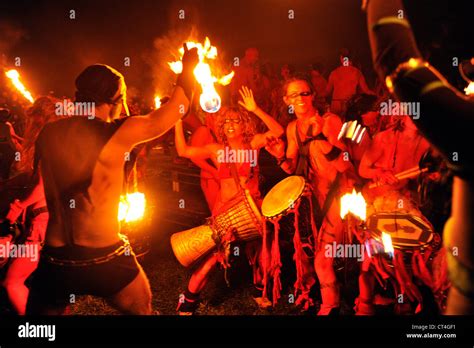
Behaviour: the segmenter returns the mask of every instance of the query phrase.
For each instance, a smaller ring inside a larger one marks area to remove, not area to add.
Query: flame
[[[359,218],[364,221],[366,220],[366,204],[365,200],[363,196],[360,192],[358,193],[353,189],[352,193],[348,193],[341,197],[340,208],[340,215],[343,220],[347,214],[351,213]]]
[[[201,85],[202,91],[200,98],[200,105],[203,110],[209,113],[215,113],[221,108],[221,99],[214,86],[215,82],[224,86],[230,83],[234,75],[234,71],[220,78],[215,77],[212,73],[210,65],[205,61],[217,59],[217,48],[210,43],[210,39],[206,37],[204,44],[190,41],[186,43],[188,48],[188,49],[197,48],[199,59],[199,63],[195,66],[194,75],[198,83]],[[174,62],[168,62],[169,67],[174,73],[178,74],[182,72],[182,61],[176,61]],[[184,47],[179,50],[181,59],[184,54]]]
[[[120,198],[118,216],[118,220],[127,222],[136,221],[142,219],[144,215],[146,204],[145,195],[140,192],[134,192],[134,193],[123,195],[122,194]]]
[[[34,103],[34,99],[31,94],[26,88],[20,80],[20,76],[17,70],[13,69],[6,72],[6,76],[11,80],[13,84],[22,95],[28,100],[32,103]]]
[[[470,82],[468,86],[464,89],[466,95],[470,95],[474,94],[474,82]]]
[[[393,256],[394,252],[394,250],[391,237],[390,234],[386,233],[387,232],[382,232],[381,239],[382,237],[382,241],[384,248],[385,253],[386,253]]]
[[[155,105],[155,109],[159,109],[161,106],[161,98],[157,95],[155,95],[154,100]]]

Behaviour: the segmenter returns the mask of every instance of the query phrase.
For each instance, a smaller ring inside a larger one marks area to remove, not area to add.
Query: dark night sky
[[[230,63],[233,56],[242,56],[246,47],[253,46],[258,48],[263,61],[270,61],[278,65],[288,62],[304,69],[309,63],[320,60],[331,70],[337,62],[337,52],[340,47],[349,47],[353,52],[371,81],[372,74],[364,14],[360,10],[360,0],[242,0],[227,1],[219,0],[177,0],[163,1],[141,0],[135,1],[99,0],[51,1],[0,0],[0,53],[8,66],[13,65],[13,57],[21,57],[23,63],[20,69],[26,77],[30,89],[37,95],[52,90],[60,94],[72,95],[74,78],[86,65],[99,62],[114,66],[124,74],[129,85],[139,89],[142,94],[152,93],[153,86],[150,62],[157,55],[153,45],[154,39],[173,32],[189,33],[191,26],[195,26],[201,40],[207,35],[218,48],[221,55]],[[454,46],[449,49],[456,53],[465,45],[455,44],[465,39],[458,36],[461,32],[466,38],[468,31],[462,18],[453,18],[454,5],[448,11],[434,1],[417,0],[417,6],[408,13],[418,20],[414,24],[418,42],[448,41]],[[456,27],[451,26],[448,33],[442,34],[441,19],[456,23]],[[467,21],[466,11],[459,10],[466,1],[456,1],[457,15],[464,15]],[[131,57],[131,66],[126,68],[123,64],[124,57]],[[184,9],[186,18],[182,20],[177,17],[180,9]],[[69,19],[69,12],[72,8],[76,11],[76,19]],[[290,8],[295,14],[294,20],[287,19]],[[454,31],[458,40],[453,40]]]

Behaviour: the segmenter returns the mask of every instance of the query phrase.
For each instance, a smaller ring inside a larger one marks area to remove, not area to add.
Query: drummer
[[[324,246],[335,242],[339,243],[342,239],[342,223],[339,213],[338,196],[352,185],[353,167],[345,151],[345,146],[338,138],[342,123],[338,116],[330,113],[322,114],[314,106],[314,93],[309,81],[303,78],[296,77],[287,81],[283,87],[284,101],[291,111],[296,115],[296,119],[289,124],[286,131],[288,142],[286,153],[281,152],[278,161],[282,169],[291,174],[304,176],[311,186],[313,194],[312,201],[316,228],[317,248],[314,253],[314,266],[319,279],[322,299],[319,315],[338,314],[340,305],[339,289],[333,267],[333,257],[325,257]],[[307,235],[311,228],[300,229],[300,236],[304,253],[297,253],[303,257],[304,274],[308,277],[311,272],[306,271],[311,267],[311,249],[316,244]],[[300,279],[296,282],[303,288],[297,290],[301,291],[302,295],[307,297],[307,302],[312,302],[309,298],[309,291],[316,279]]]
[[[266,146],[269,140],[280,137],[285,131],[280,124],[258,107],[254,99],[252,91],[245,86],[240,89],[242,100],[238,103],[244,108],[234,107],[223,108],[215,117],[217,142],[198,147],[186,145],[184,136],[182,122],[177,123],[175,129],[175,143],[179,156],[196,159],[211,159],[217,168],[219,178],[220,190],[212,211],[213,215],[221,214],[225,204],[235,197],[239,192],[240,188],[247,189],[257,205],[261,206],[257,165],[259,149]],[[191,277],[186,291],[178,306],[178,312],[182,315],[192,315],[197,307],[199,295],[207,282],[210,271],[220,262],[226,266],[227,262],[220,253],[213,253],[203,260]],[[246,248],[254,268],[254,283],[258,289],[254,298],[259,306],[264,307],[271,305],[267,299],[262,298],[263,284],[262,286],[263,276],[257,266],[261,245],[253,243],[247,243]],[[254,114],[270,129],[265,133],[256,133],[254,124],[250,117],[249,111]],[[254,247],[253,252],[248,249]]]
[[[403,191],[407,189],[408,180],[399,180],[395,175],[406,170],[417,167],[424,153],[426,153],[430,147],[429,142],[420,134],[412,120],[409,116],[391,116],[391,121],[387,129],[377,134],[374,138],[371,145],[367,150],[362,157],[359,169],[360,176],[371,180],[380,186],[375,189],[371,190],[370,194],[366,195],[366,199],[377,196],[383,195],[392,190]]]

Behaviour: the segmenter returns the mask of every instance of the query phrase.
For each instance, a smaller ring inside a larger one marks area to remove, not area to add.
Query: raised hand
[[[241,86],[243,87],[239,90],[239,92],[242,98],[242,101],[239,101],[239,105],[243,106],[246,110],[250,112],[254,112],[256,111],[258,107],[255,101],[252,90],[245,86]]]
[[[194,70],[199,61],[198,53],[197,48],[193,48],[189,51],[186,44],[183,44],[184,50],[184,54],[182,60],[183,67],[182,72],[179,76],[177,82],[178,86],[182,87],[189,101],[191,101],[194,90],[195,82],[194,74]]]
[[[271,155],[278,159],[283,157],[285,154],[285,143],[280,138],[270,137],[272,136],[268,137],[267,138],[267,144],[265,148]]]

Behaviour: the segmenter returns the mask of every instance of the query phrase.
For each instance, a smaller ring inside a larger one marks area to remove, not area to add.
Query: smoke
[[[164,35],[154,39],[153,49],[149,54],[144,57],[145,61],[150,65],[152,73],[154,92],[161,97],[169,95],[173,85],[176,81],[176,75],[169,67],[168,62],[176,61],[180,59],[179,50],[182,46],[184,42],[191,41],[204,43],[206,35],[200,34],[194,25],[187,28],[174,29],[169,31]],[[231,63],[227,59],[222,49],[218,47],[218,58],[212,61],[212,70],[215,76],[221,77],[231,72]],[[210,38],[211,45],[214,45],[212,35]]]
[[[152,51],[145,55],[144,59],[151,69],[153,80],[153,85],[155,93],[162,97],[170,94],[173,85],[176,81],[176,75],[169,67],[168,62],[179,60],[179,48],[181,48],[183,43],[187,41],[197,40],[198,34],[195,27],[187,28],[181,28],[168,31],[165,35],[155,38],[153,44],[154,47]]]
[[[4,67],[8,65],[8,54],[13,47],[23,38],[26,36],[26,32],[13,23],[3,19],[0,19],[0,67]]]

